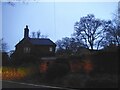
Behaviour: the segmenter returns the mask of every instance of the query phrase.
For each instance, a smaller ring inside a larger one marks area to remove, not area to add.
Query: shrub
[[[46,74],[46,78],[49,82],[49,80],[52,80],[56,78],[60,78],[64,76],[69,72],[69,68],[67,64],[61,63],[54,63],[50,65],[49,64],[48,69]]]
[[[89,79],[89,76],[88,76],[84,74],[70,74],[65,77],[64,78],[63,83],[65,87],[74,88],[85,88],[86,84],[86,83]]]
[[[108,72],[106,73],[117,73],[118,71],[118,55],[119,57],[118,52],[107,52],[103,51],[105,52],[101,51],[99,52],[97,52],[93,54],[93,62],[95,67],[94,68],[94,72],[104,73]]]

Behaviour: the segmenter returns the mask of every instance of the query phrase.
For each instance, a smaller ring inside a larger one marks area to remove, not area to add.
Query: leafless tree
[[[93,47],[97,45],[99,45],[96,47],[98,47],[103,38],[103,33],[102,24],[102,20],[98,19],[97,20],[93,14],[88,14],[87,16],[83,17],[80,18],[80,21],[76,22],[74,26],[75,31],[74,36],[75,34],[77,38],[82,40],[87,47],[89,47],[89,49],[93,50]]]
[[[4,38],[0,39],[0,52],[6,52],[8,48],[7,43],[5,43],[3,39]]]

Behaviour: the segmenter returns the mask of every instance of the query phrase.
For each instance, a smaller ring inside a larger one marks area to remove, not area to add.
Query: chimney
[[[24,38],[29,38],[29,31],[28,26],[27,24],[25,29],[24,27]]]

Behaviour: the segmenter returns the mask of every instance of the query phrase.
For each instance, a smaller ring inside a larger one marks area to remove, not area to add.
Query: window
[[[51,47],[49,47],[49,51],[52,52],[53,50],[53,48]]]
[[[24,49],[24,53],[30,53],[30,48],[29,47],[25,47]]]

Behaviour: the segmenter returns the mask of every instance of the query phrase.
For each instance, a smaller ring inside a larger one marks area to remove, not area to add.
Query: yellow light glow
[[[30,70],[26,68],[19,68],[15,69],[17,68],[4,67],[3,67],[1,71],[2,75],[1,73],[2,77],[2,79],[5,80],[16,80],[24,78],[31,73],[29,72]]]

